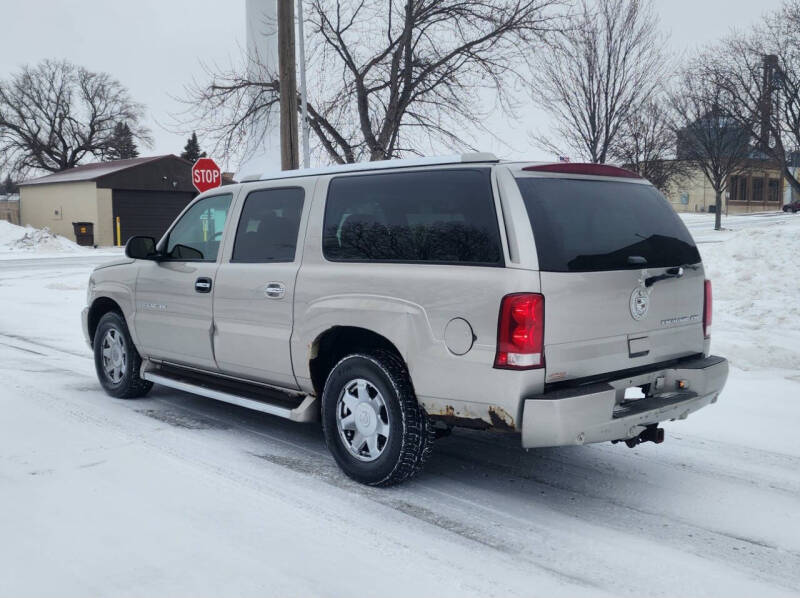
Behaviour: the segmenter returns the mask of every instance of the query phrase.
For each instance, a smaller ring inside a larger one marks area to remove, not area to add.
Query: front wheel
[[[322,400],[322,421],[327,445],[341,469],[351,478],[361,483],[374,486],[387,486],[399,483],[415,475],[420,470],[431,452],[434,432],[429,420],[416,398],[405,366],[401,359],[392,353],[377,351],[370,354],[353,354],[342,359],[331,371],[325,385]]]
[[[117,398],[134,398],[144,396],[152,387],[152,383],[141,378],[139,374],[142,361],[132,341],[125,321],[122,315],[116,312],[108,312],[100,319],[94,337],[93,345],[96,369],[98,378],[105,391],[110,395]]]

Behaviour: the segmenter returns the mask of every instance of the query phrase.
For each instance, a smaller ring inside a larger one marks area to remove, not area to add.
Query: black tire
[[[326,380],[322,398],[322,423],[327,445],[337,463],[346,475],[358,482],[372,486],[389,486],[405,481],[418,473],[431,453],[435,434],[433,427],[423,408],[419,405],[406,367],[402,360],[393,353],[375,350],[369,353],[348,355],[336,364]],[[374,461],[361,461],[353,455],[344,440],[337,424],[337,412],[339,401],[347,385],[355,379],[363,379],[380,392],[385,403],[389,432],[379,456]]]
[[[127,399],[141,397],[147,394],[152,387],[152,382],[144,380],[140,377],[141,358],[135,347],[123,316],[116,312],[109,312],[102,317],[95,332],[93,344],[95,365],[98,379],[106,392],[113,397]],[[125,351],[125,358],[119,362],[123,365],[116,370],[120,373],[117,378],[107,372],[106,363],[104,356],[104,345],[110,332],[114,338],[119,338]]]

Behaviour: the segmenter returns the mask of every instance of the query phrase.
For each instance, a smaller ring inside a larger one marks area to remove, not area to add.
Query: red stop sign
[[[222,181],[221,170],[212,158],[199,158],[192,167],[192,181],[195,187],[200,193],[220,186]]]

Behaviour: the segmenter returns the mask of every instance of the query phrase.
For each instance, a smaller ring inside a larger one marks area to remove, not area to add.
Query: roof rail
[[[449,164],[500,162],[494,154],[486,152],[479,152],[437,157],[425,157],[406,159],[397,159],[337,165],[319,168],[293,170],[270,172],[262,174],[245,175],[239,182],[247,182],[291,178],[339,173],[378,170]]]

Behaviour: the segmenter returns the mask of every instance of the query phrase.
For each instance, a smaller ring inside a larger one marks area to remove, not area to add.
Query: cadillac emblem
[[[633,318],[638,321],[644,319],[647,315],[649,308],[649,289],[643,286],[637,286],[630,295],[630,312]]]

